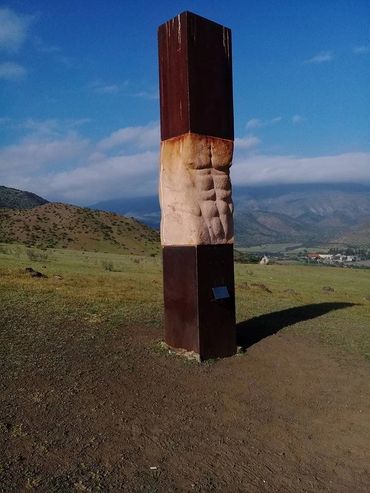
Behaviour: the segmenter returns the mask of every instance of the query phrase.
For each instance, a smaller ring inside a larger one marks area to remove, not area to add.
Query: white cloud
[[[292,119],[292,123],[295,125],[297,125],[301,123],[306,120],[306,118],[298,114],[294,114],[296,115],[293,115]]]
[[[334,58],[334,53],[331,51],[322,51],[311,58],[305,61],[304,63],[308,64],[315,63],[322,63],[332,61]]]
[[[24,120],[19,123],[19,127],[23,129],[30,130],[33,134],[48,135],[56,135],[58,132],[59,124],[59,120],[55,119],[38,120],[30,118]]]
[[[159,158],[158,153],[151,151],[130,155],[108,157],[103,155],[89,164],[65,172],[57,173],[44,179],[41,188],[35,179],[35,187],[48,191],[48,196],[55,197],[59,199],[76,203],[91,204],[98,201],[112,197],[126,197],[152,195],[157,192],[158,166]]]
[[[271,119],[264,120],[257,118],[253,118],[247,122],[246,127],[247,130],[270,126],[274,125],[281,122],[282,120],[282,116],[278,116]]]
[[[103,94],[113,94],[117,93],[121,90],[119,85],[115,84],[111,84],[113,85],[106,85],[95,87],[94,90],[96,93]]]
[[[354,47],[353,52],[356,54],[366,54],[370,53],[370,45],[364,45],[360,46]]]
[[[282,117],[280,116],[273,118],[268,122],[273,125],[278,123],[282,121]]]
[[[126,96],[135,98],[139,98],[147,100],[159,100],[159,94],[157,90],[149,91],[145,90],[135,91],[130,85],[129,81],[127,80],[121,83],[117,83],[107,84],[99,80],[91,83],[88,86],[90,90],[97,94],[108,95],[115,95],[119,93],[123,93]]]
[[[128,81],[125,81],[121,83],[117,83],[109,84],[103,82],[99,80],[98,80],[91,83],[90,83],[88,87],[94,92],[98,94],[112,94],[110,95],[116,94],[126,89],[128,85]]]
[[[17,52],[23,44],[27,36],[29,26],[33,19],[33,17],[19,14],[8,8],[0,7],[0,50],[11,52]]]
[[[87,148],[88,144],[88,140],[80,138],[76,135],[72,133],[62,138],[46,139],[33,136],[24,138],[17,144],[4,147],[0,151],[0,182],[6,179],[7,175],[15,170],[19,173],[26,175],[42,168],[43,166],[61,162],[65,163],[82,155]]]
[[[127,127],[118,130],[114,132],[109,136],[103,139],[98,143],[97,148],[104,151],[129,144],[135,145],[141,149],[147,149],[159,145],[159,125],[156,123],[151,123],[145,126]]]
[[[240,138],[235,138],[235,149],[238,150],[245,150],[250,149],[258,145],[261,141],[258,137],[251,135]]]
[[[262,122],[260,119],[254,118],[252,119],[251,119],[247,122],[246,127],[248,129],[252,129],[259,128],[262,126]]]
[[[370,153],[359,153],[346,153],[338,155],[311,157],[283,156],[261,155],[254,155],[247,157],[242,157],[236,160],[232,168],[232,181],[234,185],[260,185],[275,184],[308,183],[331,183],[344,182],[370,183]]]
[[[72,58],[63,55],[61,47],[53,45],[49,45],[36,35],[29,36],[29,29],[31,24],[38,16],[20,14],[8,8],[4,8],[0,7],[0,51],[5,51],[9,53],[17,53],[22,47],[28,37],[32,45],[38,52],[51,55],[58,62],[67,67],[71,67],[73,63]],[[2,64],[2,73],[1,78],[8,80],[16,80],[24,76],[26,71],[23,67],[14,63],[10,64]]]
[[[87,205],[109,198],[130,197],[152,195],[157,192],[159,154],[155,151],[148,151],[130,155],[108,157],[101,155],[92,162],[68,171],[53,174],[39,178],[32,177],[27,183],[29,189],[48,198]],[[254,155],[246,158],[236,159],[232,167],[232,182],[234,186],[280,184],[309,183],[331,183],[344,182],[370,183],[370,153],[347,153],[342,155],[310,157]],[[21,187],[21,183],[16,182],[13,186]]]
[[[9,186],[32,191],[53,200],[60,200],[87,204],[113,196],[127,196],[146,195],[156,193],[158,174],[159,151],[149,150],[154,144],[159,145],[159,124],[151,124],[141,127],[131,127],[114,132],[97,146],[72,131],[67,131],[67,122],[70,122],[69,128],[84,123],[84,120],[68,120],[62,121],[55,119],[41,121],[30,119],[21,122],[19,128],[28,130],[28,134],[16,144],[0,148],[0,183]],[[110,151],[116,147],[120,148],[112,155],[107,155],[104,151]],[[126,152],[133,146],[132,152]]]
[[[150,91],[139,91],[141,92],[132,93],[131,96],[134,97],[141,98],[149,100],[157,100],[159,99],[159,95],[158,91],[148,92]]]
[[[27,72],[25,68],[21,65],[16,63],[10,62],[0,63],[0,80],[16,81],[21,79],[25,76]]]
[[[88,205],[107,198],[131,197],[157,194],[159,159],[159,150],[152,148],[159,143],[159,128],[157,124],[119,129],[106,138],[95,144],[67,129],[66,123],[51,119],[44,121],[26,120],[23,126],[30,132],[16,144],[0,149],[0,183],[10,186],[31,191],[50,199]],[[332,156],[302,157],[287,155],[266,155],[256,152],[255,148],[260,142],[258,138],[252,135],[235,139],[236,154],[232,168],[232,180],[234,185],[262,185],[284,183],[353,182],[370,183],[370,153],[349,153]]]
[[[62,136],[69,132],[74,131],[74,129],[78,128],[85,124],[90,122],[91,120],[87,118],[73,119],[51,119],[41,120],[29,118],[20,122],[18,125],[19,128],[24,129],[31,131],[31,135],[36,136]]]

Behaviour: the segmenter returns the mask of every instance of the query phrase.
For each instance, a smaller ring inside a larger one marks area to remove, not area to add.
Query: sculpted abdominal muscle
[[[161,233],[165,244],[172,245],[179,245],[206,244],[210,242],[220,244],[233,242],[233,231],[231,189],[229,170],[232,161],[233,149],[233,141],[189,133],[177,138],[170,139],[162,142],[161,147],[161,162],[160,195],[162,211]],[[173,211],[183,211],[181,217]]]

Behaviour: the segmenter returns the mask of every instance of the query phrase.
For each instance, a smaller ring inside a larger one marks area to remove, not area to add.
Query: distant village
[[[312,262],[332,265],[339,264],[346,264],[362,260],[362,257],[359,255],[348,255],[340,253],[333,254],[329,253],[308,253],[306,257],[308,261]]]
[[[296,261],[312,264],[321,264],[329,266],[346,267],[370,267],[370,250],[360,249],[353,250],[349,248],[345,251],[338,251],[337,249],[333,249],[326,253],[304,251],[296,254],[289,253],[285,252],[264,254],[262,257],[255,256],[255,260],[261,264],[266,265],[277,262]]]

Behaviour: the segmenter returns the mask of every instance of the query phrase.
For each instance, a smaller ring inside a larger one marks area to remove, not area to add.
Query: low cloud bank
[[[58,132],[54,121],[53,132],[49,133],[33,131],[25,136],[17,143],[0,149],[0,184],[31,191],[51,200],[63,201],[84,205],[114,198],[147,196],[157,194],[159,163],[159,127],[157,123],[152,123],[146,126],[121,128],[115,131],[95,144],[74,131],[67,132],[64,127]],[[255,150],[260,142],[258,138],[251,136],[236,139],[236,152],[232,172],[232,181],[235,186],[307,183],[357,183],[370,184],[370,153],[360,152],[345,153],[338,155],[310,157],[287,155],[267,155]]]
[[[370,153],[346,153],[338,155],[310,157],[300,157],[287,155],[275,156],[258,154],[236,160],[232,169],[232,180],[235,185],[260,185],[306,183],[363,183],[370,184]]]

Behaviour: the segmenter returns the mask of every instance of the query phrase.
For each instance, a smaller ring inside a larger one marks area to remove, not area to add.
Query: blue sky
[[[145,1],[61,1],[57,2],[14,0],[0,4],[0,184],[33,191],[50,199],[82,204],[123,196],[138,196],[156,193],[159,155],[159,118],[157,44],[157,26],[182,11],[190,10],[230,27],[233,33],[234,95],[236,140],[232,177],[234,185],[330,181],[370,183],[370,92],[369,87],[370,51],[370,4],[368,0],[275,1],[271,0],[219,1],[163,1],[152,3]]]

